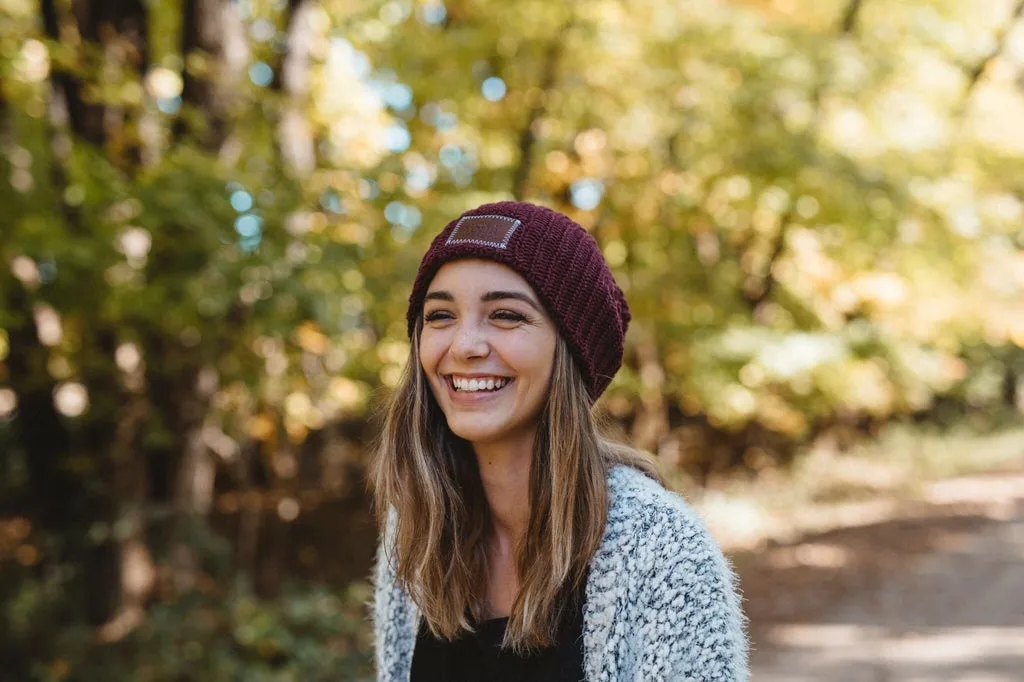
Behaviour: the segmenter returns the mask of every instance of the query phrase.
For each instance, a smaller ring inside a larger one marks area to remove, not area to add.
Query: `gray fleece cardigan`
[[[633,468],[617,464],[608,472],[609,508],[604,537],[592,560],[585,590],[583,638],[586,682],[725,682],[748,680],[746,627],[731,567],[696,514],[680,497]],[[418,609],[399,583],[384,549],[390,541],[390,531],[378,547],[373,608],[377,678],[380,682],[408,682],[419,620]]]

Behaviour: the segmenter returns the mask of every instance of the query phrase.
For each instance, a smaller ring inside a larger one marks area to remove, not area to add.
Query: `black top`
[[[566,609],[559,627],[555,644],[525,657],[500,648],[508,617],[483,621],[475,626],[475,632],[464,634],[451,641],[434,637],[422,621],[417,636],[412,665],[410,682],[523,682],[579,682],[585,680],[583,645],[583,599],[581,595],[572,599],[574,608]]]

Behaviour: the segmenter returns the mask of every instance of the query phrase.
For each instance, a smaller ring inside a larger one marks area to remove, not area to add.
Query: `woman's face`
[[[533,290],[524,278],[507,266],[489,260],[469,259],[450,262],[441,267],[430,284],[424,301],[423,326],[419,348],[421,365],[452,432],[473,443],[488,443],[533,436],[549,387],[556,342],[556,329]]]

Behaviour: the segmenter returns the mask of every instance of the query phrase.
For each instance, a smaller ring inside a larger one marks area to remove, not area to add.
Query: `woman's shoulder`
[[[642,551],[649,550],[651,555],[670,556],[690,555],[693,559],[718,561],[721,554],[699,513],[679,494],[665,488],[662,484],[635,468],[621,464],[611,467],[608,474],[609,505],[605,539],[612,541],[617,537],[630,537],[634,548]]]
[[[666,488],[658,481],[640,470],[626,464],[616,464],[609,468],[607,476],[609,496],[609,515],[631,521],[694,523],[703,527],[703,523],[697,513],[681,495]]]

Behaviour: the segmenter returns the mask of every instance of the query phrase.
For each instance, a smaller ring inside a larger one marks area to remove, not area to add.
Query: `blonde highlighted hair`
[[[405,371],[384,409],[384,424],[371,462],[370,477],[378,523],[384,529],[389,509],[394,509],[397,522],[387,560],[394,561],[398,580],[412,597],[432,634],[449,639],[473,629],[468,613],[479,622],[485,613],[486,577],[486,548],[490,527],[490,514],[471,445],[451,432],[420,365],[418,343],[422,322],[417,322]],[[612,463],[628,464],[661,481],[656,465],[649,456],[600,436],[584,379],[564,341],[559,337],[556,347],[550,391],[541,416],[530,469],[528,530],[518,550],[516,566],[520,589],[511,609],[503,645],[521,653],[552,644],[570,592],[583,584],[589,563],[602,540],[608,505],[606,474]]]

